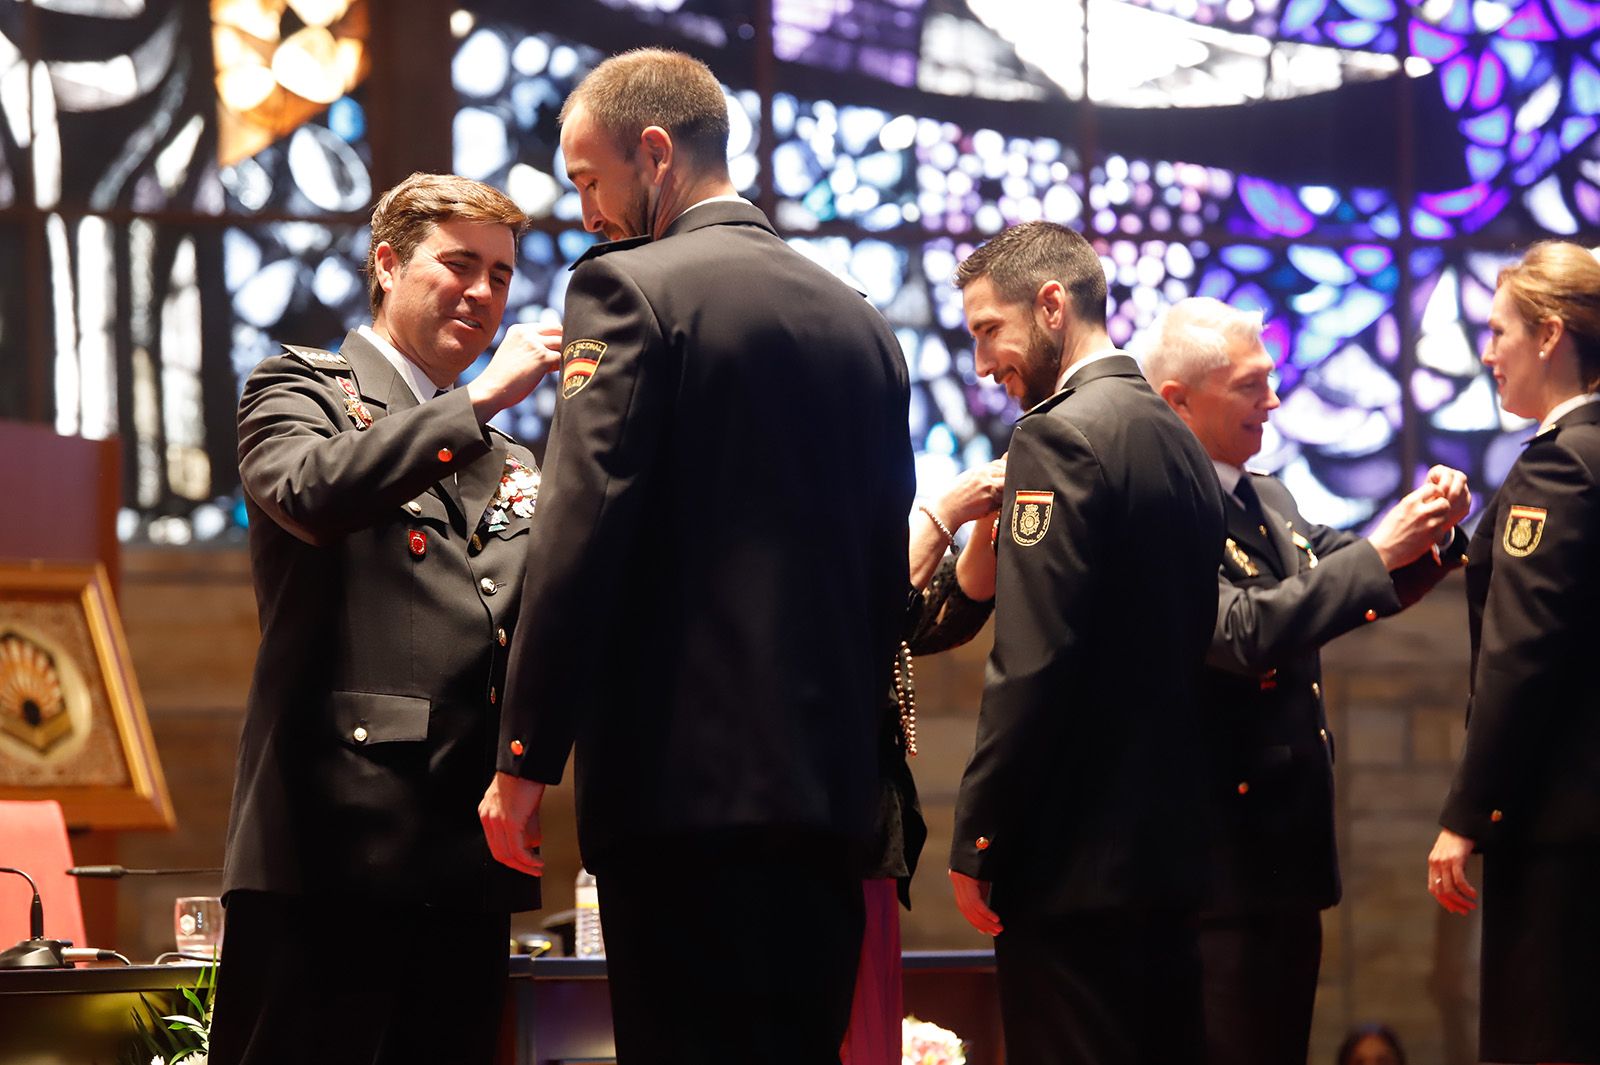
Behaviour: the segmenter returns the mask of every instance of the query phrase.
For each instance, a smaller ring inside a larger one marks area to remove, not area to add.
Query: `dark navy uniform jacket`
[[[528,504],[512,501],[537,479],[532,453],[476,421],[464,389],[421,403],[382,353],[353,331],[336,354],[298,347],[262,362],[246,381],[239,409],[240,465],[249,518],[250,554],[262,634],[239,753],[226,856],[225,890],[250,889],[302,894],[334,894],[489,911],[523,910],[538,904],[537,882],[492,860],[475,810],[493,774],[499,698],[527,558]]]
[[[1204,893],[1205,824],[1196,815],[1203,791],[1197,685],[1217,614],[1216,574],[1223,536],[1221,491],[1209,459],[1189,429],[1147,385],[1133,359],[1119,354],[1082,366],[1059,393],[1030,410],[1018,424],[1010,446],[998,541],[995,643],[988,667],[975,748],[960,787],[950,868],[993,883],[994,906],[1009,924],[1019,918],[1099,908],[1194,906]]]
[[[1472,538],[1467,576],[1473,664],[1466,747],[1441,818],[1442,825],[1477,842],[1480,848],[1600,844],[1600,691],[1593,670],[1600,619],[1600,404],[1590,403],[1565,414],[1550,430],[1532,438],[1483,514]]]
[[[577,264],[566,296],[562,381],[529,548],[532,552],[502,717],[498,768],[528,779],[557,783],[574,745],[579,836],[585,863],[595,872],[664,840],[794,842],[789,858],[825,853],[863,858],[873,840],[879,798],[878,725],[906,607],[908,514],[913,492],[906,362],[892,330],[860,295],[786,244],[751,204],[723,201],[689,209],[660,238],[601,245]]]
[[[1264,511],[1259,522],[1234,500],[1227,501],[1227,544],[1218,574],[1219,611],[1202,687],[1202,711],[1209,768],[1206,809],[1216,831],[1210,866],[1214,894],[1210,909],[1222,913],[1291,906],[1322,908],[1336,904],[1341,894],[1334,830],[1334,738],[1327,727],[1319,648],[1341,634],[1397,612],[1416,601],[1462,561],[1466,538],[1460,531],[1437,559],[1433,552],[1390,574],[1367,539],[1305,520],[1287,489],[1274,477],[1246,472]]]

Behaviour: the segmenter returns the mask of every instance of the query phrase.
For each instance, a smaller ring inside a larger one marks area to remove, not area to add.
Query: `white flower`
[[[920,1021],[913,1016],[902,1019],[902,1065],[965,1065],[966,1060],[961,1040],[955,1033],[930,1022]]]

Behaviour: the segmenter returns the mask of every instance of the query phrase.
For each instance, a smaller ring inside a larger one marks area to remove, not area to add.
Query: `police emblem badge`
[[[1545,509],[1512,504],[1509,511],[1503,536],[1503,545],[1507,553],[1514,557],[1526,557],[1536,549],[1541,539],[1547,516]]]
[[[1018,491],[1014,499],[1011,526],[1013,540],[1021,546],[1033,546],[1040,541],[1048,528],[1053,508],[1053,491]]]
[[[608,344],[592,339],[578,339],[566,345],[562,354],[562,370],[560,391],[563,398],[572,398],[584,388],[597,370]]]

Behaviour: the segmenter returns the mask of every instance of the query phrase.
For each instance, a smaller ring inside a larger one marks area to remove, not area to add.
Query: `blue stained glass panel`
[[[1511,114],[1509,108],[1501,106],[1474,118],[1463,121],[1461,125],[1462,132],[1468,137],[1479,144],[1488,147],[1496,147],[1505,145],[1510,136],[1511,124]]]
[[[1267,181],[1246,177],[1239,180],[1241,200],[1252,217],[1269,232],[1283,236],[1296,237],[1309,233],[1316,223],[1312,215],[1302,207],[1287,188]]]
[[[1571,38],[1580,37],[1600,27],[1600,6],[1583,0],[1549,0],[1552,13],[1564,36]]]
[[[1578,57],[1573,60],[1568,86],[1568,102],[1573,110],[1584,115],[1600,114],[1600,70],[1584,58]]]
[[[1436,64],[1441,63],[1459,53],[1465,44],[1460,37],[1442,31],[1420,21],[1411,23],[1411,50],[1413,54]]]
[[[1490,52],[1483,55],[1471,97],[1473,106],[1480,109],[1491,107],[1502,99],[1506,85],[1506,71],[1503,63],[1494,53]]]
[[[1472,87],[1473,65],[1472,58],[1465,56],[1458,56],[1444,65],[1440,76],[1442,93],[1447,104],[1452,110],[1458,110],[1463,106]]]
[[[1529,0],[1499,32],[1508,38],[1527,41],[1549,41],[1557,39],[1559,35],[1546,16],[1539,0]]]

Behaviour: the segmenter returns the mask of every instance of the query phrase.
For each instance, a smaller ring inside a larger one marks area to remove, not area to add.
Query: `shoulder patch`
[[[1019,490],[1014,497],[1011,525],[1012,539],[1021,546],[1032,546],[1041,541],[1048,528],[1053,508],[1053,491],[1029,491]]]
[[[336,352],[288,344],[284,344],[285,353],[311,368],[325,372],[340,373],[348,373],[351,369],[349,362],[343,355]]]
[[[1503,545],[1507,553],[1514,557],[1525,557],[1532,554],[1539,545],[1547,518],[1546,509],[1520,505],[1512,505],[1509,510],[1503,536]]]
[[[560,394],[565,400],[580,393],[597,371],[608,346],[605,342],[588,338],[571,341],[562,350]]]
[[[610,241],[602,242],[592,245],[569,267],[569,271],[574,270],[583,263],[589,260],[614,251],[625,250],[645,244],[650,242],[652,238],[648,236],[639,236]]]

